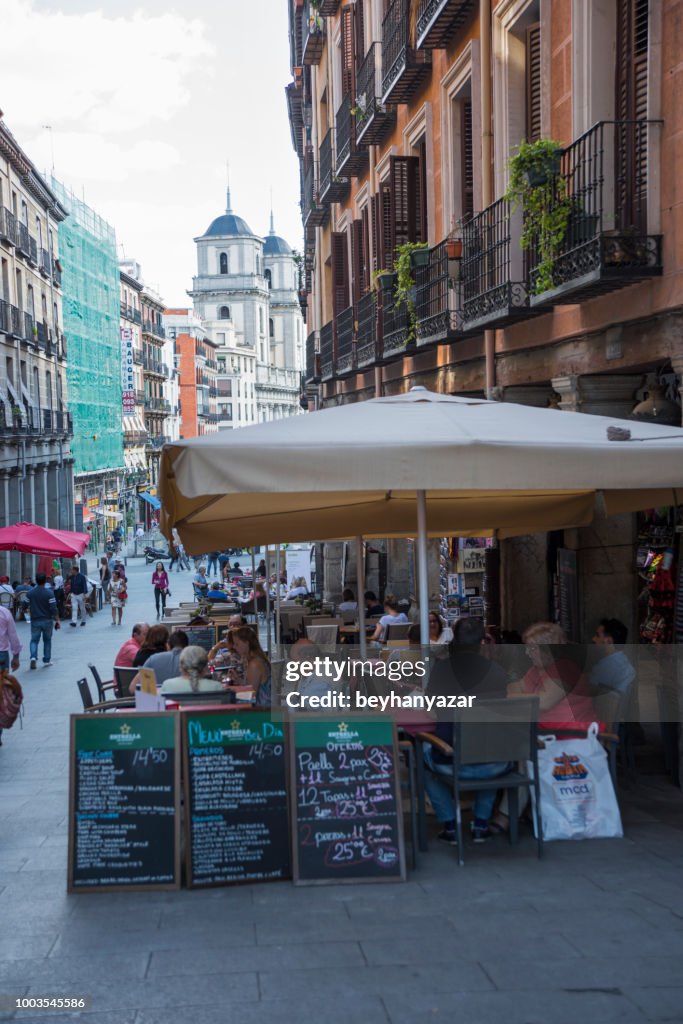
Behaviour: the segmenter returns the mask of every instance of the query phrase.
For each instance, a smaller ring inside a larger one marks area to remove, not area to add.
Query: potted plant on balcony
[[[566,180],[559,175],[560,166],[559,162],[560,144],[552,140],[544,139],[532,143],[522,142],[519,151],[509,162],[509,182],[505,197],[513,211],[519,208],[523,210],[523,225],[520,243],[524,251],[536,247],[537,261],[534,271],[534,294],[541,294],[554,286],[554,267],[567,233],[569,223],[576,203],[568,193]]]
[[[373,271],[371,276],[372,284],[384,295],[393,292],[396,285],[396,272],[383,269],[381,270]]]
[[[406,347],[416,340],[417,319],[415,303],[416,295],[416,284],[413,271],[419,266],[426,266],[429,258],[429,250],[426,243],[406,243],[396,247],[396,257],[394,265],[397,280],[394,295],[396,305],[404,304],[407,312],[408,320],[408,332],[406,338]]]

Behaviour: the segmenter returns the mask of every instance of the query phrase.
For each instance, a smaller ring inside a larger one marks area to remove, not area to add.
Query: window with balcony
[[[380,184],[380,190],[372,201],[373,248],[372,253],[373,270],[393,269],[396,247],[405,243],[426,241],[427,210],[424,183],[423,159],[419,156],[391,156],[389,175]]]

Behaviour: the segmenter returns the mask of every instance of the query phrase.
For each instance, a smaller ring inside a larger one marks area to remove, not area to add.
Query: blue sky
[[[5,45],[0,70],[0,105],[8,127],[40,169],[49,169],[54,155],[55,174],[115,226],[120,254],[140,260],[146,281],[158,289],[169,305],[185,305],[195,266],[194,240],[225,207],[226,165],[229,160],[234,210],[258,233],[267,233],[271,186],[278,230],[295,248],[301,246],[297,159],[292,149],[283,87],[290,79],[286,0],[195,0],[191,5],[145,0],[144,5],[125,0],[0,0]]]

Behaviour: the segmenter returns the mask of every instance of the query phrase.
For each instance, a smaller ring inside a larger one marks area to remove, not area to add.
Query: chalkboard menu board
[[[390,720],[357,718],[351,714],[343,719],[302,716],[292,724],[291,759],[294,819],[293,831],[295,883],[304,884],[389,880],[393,881],[405,879],[405,866],[397,755],[394,727]]]
[[[180,882],[180,790],[179,723],[177,715],[165,712],[103,715],[73,715],[71,722],[68,891],[177,888]]]
[[[207,626],[185,627],[184,631],[186,632],[190,645],[195,645],[204,648],[207,652],[211,650],[216,643],[216,626]]]
[[[188,826],[186,835],[187,885],[196,887],[291,878],[288,802],[286,776],[286,738],[283,722],[273,717],[270,709],[240,710],[207,709],[182,712],[185,759],[185,803]]]

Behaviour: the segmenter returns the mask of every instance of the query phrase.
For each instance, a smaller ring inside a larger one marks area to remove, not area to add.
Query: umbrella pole
[[[426,490],[417,490],[417,521],[418,527],[417,550],[418,574],[418,590],[421,642],[422,648],[427,648],[429,644],[429,607],[428,560]]]
[[[270,599],[268,583],[269,546],[266,544],[265,551],[265,560],[266,566],[265,583],[266,605],[267,642],[268,659],[272,660],[271,624],[270,615]]]
[[[279,655],[281,640],[280,605],[281,598],[280,591],[280,572],[281,546],[279,543],[276,549],[276,604],[275,613],[276,617],[275,628],[275,635],[276,647]]]
[[[365,614],[364,593],[365,589],[364,572],[363,547],[363,539],[361,535],[355,538],[356,552],[357,597],[358,609],[359,633],[361,660],[367,659],[367,639],[365,625]]]

